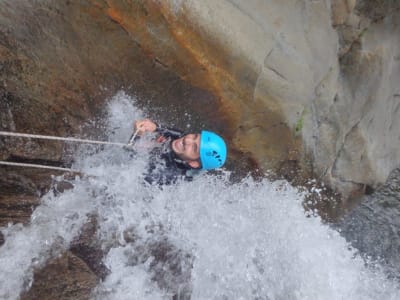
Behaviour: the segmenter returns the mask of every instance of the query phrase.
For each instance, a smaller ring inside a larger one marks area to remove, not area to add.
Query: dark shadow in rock
[[[5,243],[5,239],[3,234],[0,230],[0,247]]]
[[[394,277],[400,280],[400,181],[400,167],[391,172],[385,184],[378,188],[370,195],[364,196],[360,205],[355,208],[338,223],[337,225],[342,234],[360,253],[370,263],[378,262],[385,267],[389,277]]]

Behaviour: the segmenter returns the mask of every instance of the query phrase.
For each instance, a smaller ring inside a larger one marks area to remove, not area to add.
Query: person
[[[222,167],[226,161],[227,153],[227,148],[224,140],[216,133],[204,130],[199,133],[190,133],[186,134],[179,130],[160,126],[155,122],[149,119],[135,121],[134,127],[139,137],[146,133],[156,133],[157,137],[156,141],[160,144],[160,147],[155,147],[150,153],[150,163],[148,172],[145,176],[145,180],[151,184],[166,185],[177,182],[178,177],[188,181],[192,180],[194,172],[202,170],[210,170]]]

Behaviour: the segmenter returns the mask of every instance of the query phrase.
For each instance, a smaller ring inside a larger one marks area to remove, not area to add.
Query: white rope
[[[31,138],[53,140],[75,142],[87,143],[98,144],[113,145],[125,147],[128,146],[132,147],[134,143],[134,140],[140,130],[136,130],[132,135],[128,143],[129,144],[114,142],[99,141],[93,140],[81,139],[70,137],[64,138],[55,136],[39,135],[20,133],[12,132],[0,131],[0,136],[7,136],[18,137]],[[16,166],[23,167],[27,167],[47,169],[54,170],[71,172],[78,173],[82,173],[82,172],[68,168],[57,167],[44,165],[25,163],[10,162],[4,161],[0,161],[0,165]]]
[[[81,139],[70,137],[66,137],[66,138],[54,136],[43,135],[39,135],[20,133],[1,131],[0,132],[0,136],[7,136],[18,137],[33,138],[40,139],[57,140],[61,141],[78,142],[85,143],[100,144],[111,145],[124,146],[128,145],[125,143],[111,142],[103,141],[89,140],[85,139]]]
[[[66,168],[51,166],[35,164],[25,163],[8,162],[4,161],[0,161],[0,165],[16,166],[21,167],[29,167],[46,169],[71,172],[77,173],[81,173],[80,171],[71,169],[70,168]]]
[[[137,129],[131,136],[127,145],[130,146],[134,147],[133,146],[134,142],[137,135],[138,135],[139,129]]]

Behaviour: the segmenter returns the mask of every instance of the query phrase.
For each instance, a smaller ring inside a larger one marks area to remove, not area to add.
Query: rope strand
[[[21,133],[12,132],[0,131],[0,136],[20,137],[27,138],[43,139],[52,140],[72,142],[76,142],[107,145],[112,145],[124,147],[133,147],[135,137],[137,136],[139,130],[132,134],[128,144],[124,143],[114,142],[101,141],[82,139],[70,137],[65,138],[56,136],[40,135]],[[76,173],[82,173],[81,171],[68,168],[57,167],[37,164],[23,163],[12,162],[4,161],[0,161],[0,165],[37,168],[55,170],[60,171],[64,171]]]
[[[81,171],[68,168],[59,167],[43,165],[26,163],[18,163],[14,162],[0,161],[0,165],[14,166],[23,167],[29,167],[47,169],[60,171],[64,171],[76,173],[82,173]]]
[[[124,146],[128,145],[125,143],[113,142],[101,141],[82,139],[70,137],[66,137],[66,138],[62,137],[43,135],[39,135],[20,133],[1,131],[0,132],[0,136],[8,136],[17,137],[34,138],[39,139],[56,140],[61,141],[78,142],[85,143],[100,144],[109,145]]]

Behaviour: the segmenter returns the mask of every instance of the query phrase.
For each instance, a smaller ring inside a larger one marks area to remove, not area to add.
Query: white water
[[[227,178],[229,174],[219,176],[201,175],[192,182],[183,182],[161,189],[143,184],[142,174],[146,167],[146,150],[138,144],[138,155],[131,159],[125,150],[114,147],[89,155],[87,149],[81,149],[74,167],[96,176],[74,182],[75,188],[56,197],[50,194],[43,197],[43,203],[34,211],[30,226],[23,227],[16,225],[1,229],[7,241],[0,249],[0,299],[16,299],[23,288],[30,285],[33,267],[43,265],[47,259],[56,255],[65,249],[87,219],[87,213],[97,213],[99,217],[99,236],[105,248],[112,247],[103,261],[112,272],[92,293],[93,299],[170,299],[174,293],[190,290],[193,299],[400,299],[400,290],[398,284],[387,279],[378,268],[366,267],[364,261],[354,252],[337,232],[322,224],[318,217],[307,217],[301,205],[303,196],[285,182],[270,182],[266,180],[256,184],[250,177],[237,184],[230,184]],[[110,101],[108,130],[111,141],[127,141],[131,132],[132,119],[141,117],[141,112],[134,108],[132,99],[121,93]],[[153,255],[160,245],[169,245],[168,258],[164,264]],[[172,266],[176,261],[180,272],[175,272]],[[134,242],[128,239],[127,235],[134,236]],[[158,274],[158,281],[151,280]],[[118,126],[114,134],[110,132]]]

